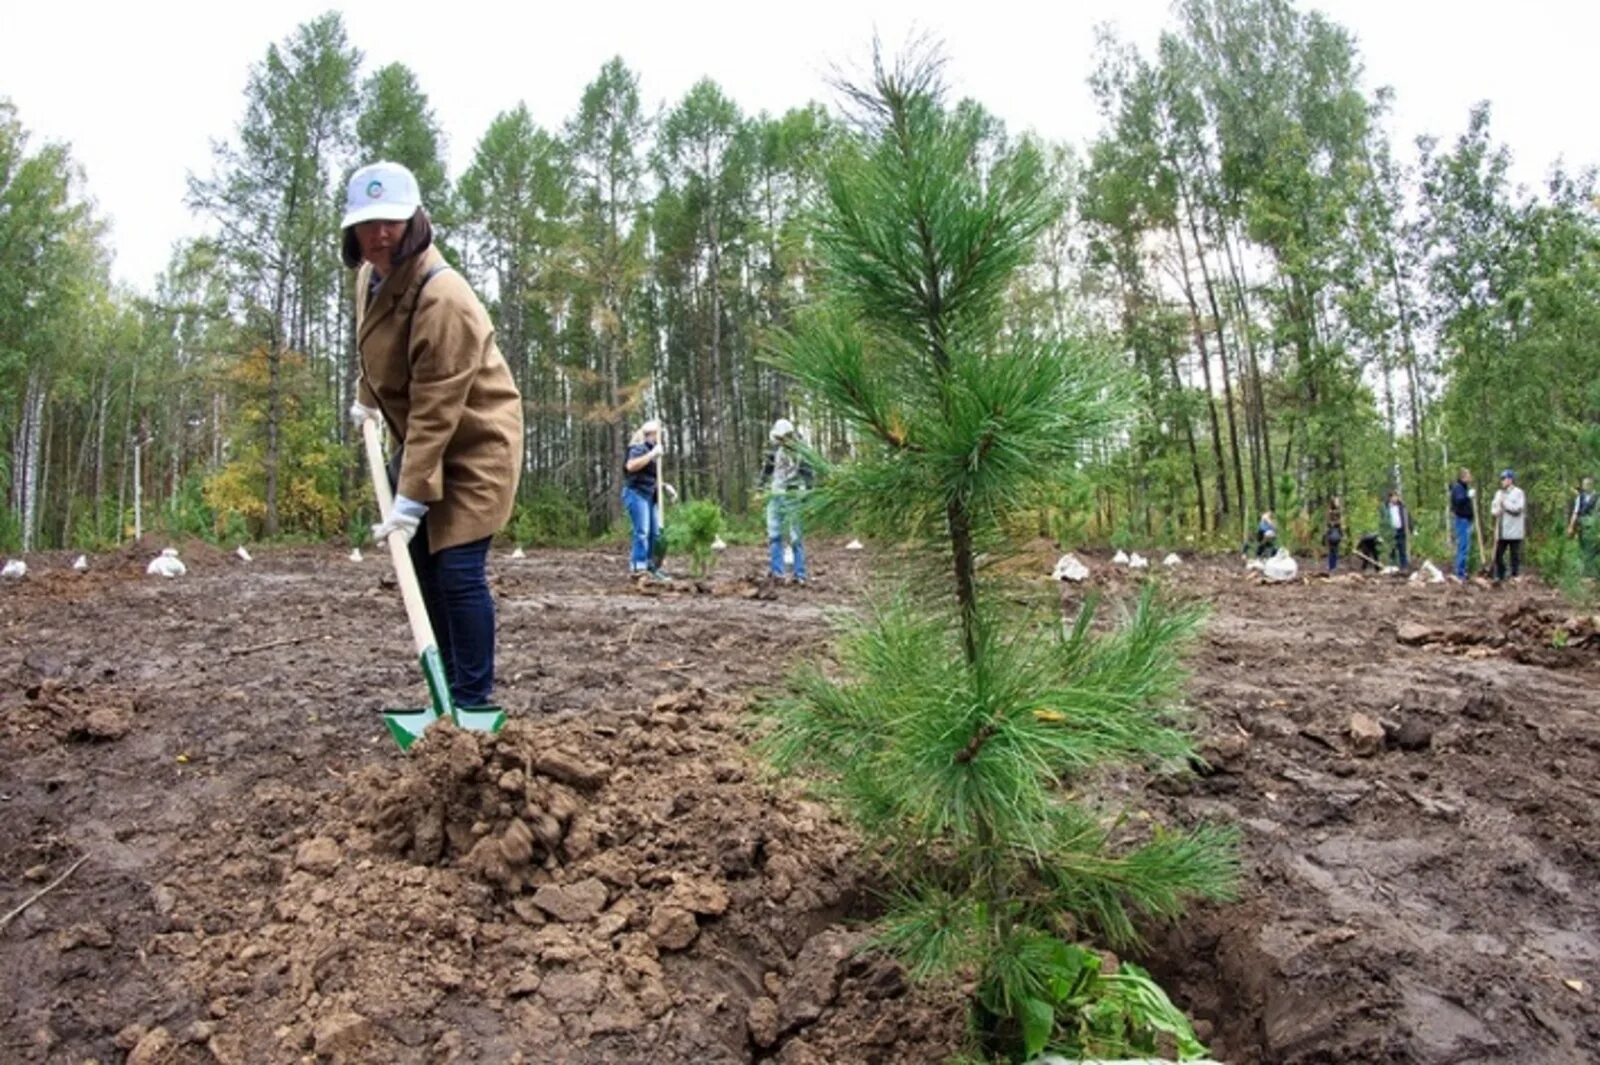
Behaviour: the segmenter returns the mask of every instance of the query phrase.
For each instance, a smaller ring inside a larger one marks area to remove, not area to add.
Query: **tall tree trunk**
[[[1188,307],[1192,335],[1197,351],[1203,379],[1215,468],[1217,497],[1216,521],[1218,528],[1230,511],[1227,470],[1222,446],[1219,417],[1217,412],[1206,335],[1190,277],[1189,265],[1184,240],[1181,232],[1174,224],[1173,233],[1179,253],[1181,287]]]
[[[20,521],[21,548],[24,553],[34,551],[40,497],[41,457],[45,400],[45,390],[42,372],[37,366],[29,374],[25,388],[23,416],[19,430],[19,444],[16,450],[14,502]]]
[[[1220,308],[1216,293],[1216,288],[1209,270],[1206,250],[1196,223],[1192,201],[1185,195],[1184,204],[1215,332],[1224,396],[1224,410],[1227,423],[1231,458],[1235,484],[1241,542],[1247,531],[1247,516],[1244,502],[1245,490],[1232,383],[1232,375],[1226,339],[1225,320]]]
[[[1168,361],[1172,383],[1179,400],[1183,429],[1190,459],[1198,509],[1199,529],[1203,532],[1207,527],[1207,513],[1205,483],[1192,421],[1182,400],[1183,387],[1179,372],[1176,353],[1170,353]]]
[[[1229,271],[1233,308],[1239,334],[1243,339],[1248,379],[1245,384],[1247,431],[1251,437],[1252,477],[1256,510],[1267,509],[1276,510],[1276,488],[1271,459],[1270,436],[1261,381],[1260,366],[1250,314],[1248,284],[1242,263],[1235,252],[1229,225],[1224,220],[1220,224],[1221,241]],[[1265,474],[1266,488],[1263,492],[1263,465]]]

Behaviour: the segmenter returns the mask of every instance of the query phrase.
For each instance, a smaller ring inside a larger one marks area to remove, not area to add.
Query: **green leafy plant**
[[[1157,1054],[1169,1047],[1181,1060],[1203,1056],[1207,1051],[1195,1036],[1189,1021],[1148,973],[1133,963],[1119,962],[1108,972],[1102,955],[1052,937],[1040,937],[1029,946],[1038,957],[1046,976],[1038,997],[1026,998],[1020,1005],[1025,1055],[1032,1056],[1048,1049],[1072,1057],[1102,1057]],[[979,995],[991,994],[994,988],[984,988]]]
[[[807,506],[908,547],[913,577],[844,631],[837,669],[803,665],[773,705],[763,748],[781,770],[808,770],[882,854],[892,887],[877,939],[921,978],[965,976],[974,979],[973,1025],[980,1054],[1018,1062],[1048,1043],[1072,1044],[1114,1030],[1132,1046],[1146,1030],[1188,1032],[1149,992],[1153,984],[1092,973],[1071,940],[1096,934],[1119,946],[1137,943],[1139,917],[1177,918],[1189,898],[1226,898],[1237,871],[1229,831],[1212,828],[1145,831],[1088,798],[1103,767],[1179,763],[1191,747],[1174,725],[1183,676],[1177,653],[1202,621],[1198,611],[1171,609],[1149,586],[1120,626],[1096,632],[1092,599],[1067,627],[1018,608],[1004,578],[978,560],[1011,547],[1016,511],[1069,483],[1087,442],[1115,426],[1124,402],[1120,378],[1088,346],[1001,325],[1005,294],[1052,215],[1037,151],[991,141],[970,108],[945,108],[937,59],[923,56],[891,68],[878,60],[870,87],[848,89],[859,126],[829,166],[814,233],[824,302],[783,340],[773,360],[861,440],[855,458],[834,467]]]
[[[714,566],[716,554],[712,547],[724,528],[724,513],[716,501],[708,499],[698,499],[677,508],[667,529],[669,549],[676,553],[689,554],[692,574],[697,577],[707,577]]]
[[[515,505],[508,530],[513,542],[520,546],[564,546],[586,542],[588,534],[588,519],[583,507],[566,492],[554,485],[542,484],[534,487]]]

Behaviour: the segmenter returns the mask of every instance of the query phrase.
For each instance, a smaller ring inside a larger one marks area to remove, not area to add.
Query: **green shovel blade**
[[[465,730],[498,733],[504,726],[507,717],[499,706],[480,706],[454,709],[454,719],[457,726]]]
[[[384,711],[383,717],[386,726],[402,751],[406,751],[423,736],[428,727],[440,720],[440,716],[431,708],[402,710],[400,709]]]
[[[419,662],[430,692],[432,706],[421,709],[387,710],[384,714],[384,723],[402,751],[406,751],[423,736],[428,728],[438,721],[449,716],[459,728],[474,731],[497,733],[505,726],[504,711],[498,706],[457,707],[453,704],[442,659],[436,647],[430,645],[419,656]]]

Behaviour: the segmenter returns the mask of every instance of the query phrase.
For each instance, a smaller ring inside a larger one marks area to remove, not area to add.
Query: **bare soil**
[[[500,615],[500,693],[514,724],[494,739],[439,728],[408,758],[392,749],[377,712],[423,698],[387,560],[349,561],[336,549],[263,551],[250,563],[199,545],[185,546],[186,578],[145,577],[154,545],[70,570],[71,555],[29,557],[30,576],[0,587],[0,917],[84,862],[0,929],[0,1062],[254,1062],[903,1063],[943,1061],[961,1041],[961,990],[913,990],[897,965],[860,949],[874,882],[849,832],[791,781],[773,780],[747,753],[749,701],[800,657],[823,652],[829,614],[858,604],[872,557],[820,544],[812,588],[760,585],[760,554],[735,548],[711,581],[641,589],[622,579],[616,551],[544,552],[491,564]],[[1261,586],[1229,560],[1193,561],[1152,578],[1213,604],[1212,618],[1193,656],[1195,723],[1207,761],[1192,774],[1106,785],[1172,821],[1220,820],[1240,825],[1247,871],[1240,899],[1150,933],[1150,963],[1229,1062],[1583,1062],[1600,1041],[1600,907],[1594,892],[1600,843],[1600,634],[1541,586],[1415,586],[1372,576]],[[1138,579],[1094,558],[1095,581],[1115,604],[1134,594]]]

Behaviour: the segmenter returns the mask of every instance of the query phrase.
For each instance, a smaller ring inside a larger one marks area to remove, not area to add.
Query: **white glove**
[[[409,544],[419,527],[422,518],[428,510],[427,505],[410,499],[402,495],[395,495],[392,512],[382,523],[372,526],[372,533],[375,543],[383,544],[391,534],[400,535],[402,544]]]
[[[669,501],[676,502],[678,497],[678,493],[675,487],[668,483],[663,482],[662,487],[665,498]]]
[[[1469,498],[1474,499],[1476,498],[1476,488],[1469,488],[1469,493],[1468,491]]]
[[[353,426],[359,431],[367,420],[380,418],[380,414],[378,410],[364,406],[358,401],[354,401],[348,411],[348,416]]]

